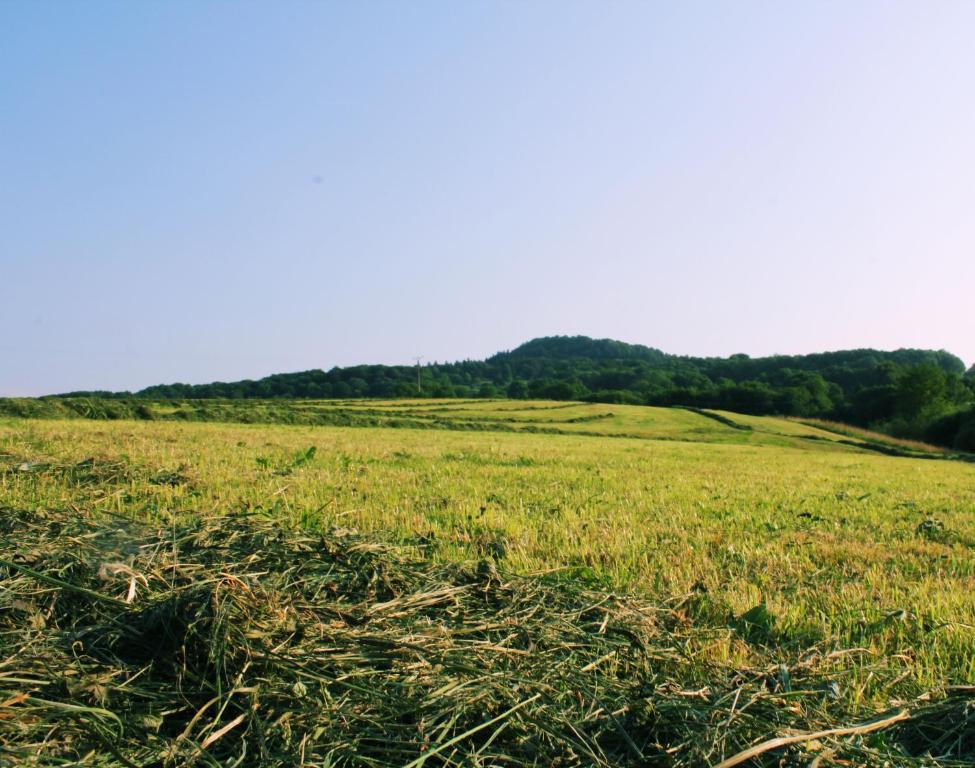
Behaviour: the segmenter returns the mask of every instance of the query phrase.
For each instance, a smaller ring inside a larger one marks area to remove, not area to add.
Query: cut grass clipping
[[[492,559],[466,565],[439,565],[406,548],[394,548],[343,530],[325,534],[294,531],[261,517],[225,516],[159,527],[78,513],[0,512],[0,765],[167,766],[626,766],[845,765],[970,765],[975,753],[974,692],[960,689],[936,702],[920,700],[882,713],[845,712],[835,695],[838,653],[810,650],[788,663],[753,669],[706,667],[690,655],[709,630],[691,625],[679,603],[658,604],[591,588],[576,573],[515,577],[499,571]]]

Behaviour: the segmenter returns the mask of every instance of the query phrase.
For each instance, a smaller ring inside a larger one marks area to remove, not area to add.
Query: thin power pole
[[[424,356],[418,356],[413,358],[416,362],[417,380],[417,394],[420,395],[421,393],[421,372],[420,363]]]

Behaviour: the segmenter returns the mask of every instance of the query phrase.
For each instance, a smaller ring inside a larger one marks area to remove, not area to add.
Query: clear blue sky
[[[479,358],[539,335],[580,333],[648,344],[675,353],[702,355],[797,353],[862,346],[947,348],[972,363],[975,357],[975,10],[973,2],[441,2],[5,2],[0,10],[0,394],[35,394],[86,388],[137,388],[158,382],[224,380],[353,363]]]

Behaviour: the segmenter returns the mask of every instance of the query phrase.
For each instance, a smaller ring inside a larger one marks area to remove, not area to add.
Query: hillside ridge
[[[186,384],[153,385],[137,392],[75,392],[64,395],[102,398],[133,397],[143,399],[245,399],[292,398],[319,399],[428,397],[541,399],[702,408],[758,415],[778,415],[837,420],[907,438],[921,439],[959,450],[975,450],[975,377],[959,358],[944,350],[902,349],[891,351],[864,349],[753,358],[740,353],[726,358],[679,357],[648,346],[582,336],[551,336],[532,339],[517,347],[485,358],[419,366],[363,365],[274,374],[260,379],[192,385]]]
[[[582,335],[568,336],[535,337],[511,350],[498,352],[482,360],[468,360],[427,364],[421,367],[426,371],[480,364],[501,364],[512,361],[537,360],[562,361],[583,360],[617,362],[632,360],[664,364],[679,362],[744,367],[774,362],[812,371],[822,366],[839,365],[866,360],[872,364],[887,360],[900,365],[933,364],[945,371],[975,378],[975,364],[967,370],[961,359],[946,350],[931,350],[915,348],[901,348],[890,351],[862,348],[795,355],[778,354],[756,357],[738,353],[725,358],[674,355],[652,347],[605,338],[598,339]],[[246,379],[228,382],[218,381],[201,384],[176,383],[152,385],[135,392],[103,390],[59,393],[52,396],[125,396],[166,397],[166,388],[179,388],[182,396],[210,397],[204,390],[209,387],[247,387],[268,382],[278,383],[318,374],[327,376],[342,371],[370,372],[383,371],[391,373],[411,372],[411,384],[415,382],[415,366],[378,364],[361,364],[349,366],[270,374],[259,379]],[[415,390],[401,393],[405,396],[416,394]],[[381,394],[367,396],[388,396],[389,392]]]

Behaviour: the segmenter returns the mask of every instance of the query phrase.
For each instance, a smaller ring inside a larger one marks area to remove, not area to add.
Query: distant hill
[[[537,358],[546,359],[630,360],[641,360],[654,363],[660,363],[672,357],[657,349],[608,339],[594,339],[584,336],[556,336],[537,338],[529,341],[509,352],[501,352],[488,359],[488,362]]]
[[[135,393],[77,392],[66,395],[105,398],[129,397],[153,399],[285,398],[506,397],[694,407],[761,415],[768,414],[836,419],[889,431],[900,436],[923,437],[931,425],[940,422],[939,443],[949,444],[968,421],[968,413],[975,398],[975,377],[959,358],[943,350],[902,349],[894,351],[860,349],[795,356],[700,358],[671,355],[651,347],[582,336],[558,336],[533,339],[510,351],[500,352],[484,360],[409,366],[365,365],[273,375],[260,379],[197,385],[173,384],[152,386]]]

